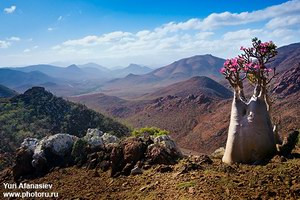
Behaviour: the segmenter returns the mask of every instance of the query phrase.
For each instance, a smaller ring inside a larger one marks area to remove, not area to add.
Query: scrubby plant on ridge
[[[164,135],[168,135],[170,133],[166,130],[165,130],[155,127],[142,127],[144,128],[136,129],[133,131],[131,132],[132,136],[136,137],[140,137],[144,135],[145,134],[150,134],[148,135],[156,137]]]

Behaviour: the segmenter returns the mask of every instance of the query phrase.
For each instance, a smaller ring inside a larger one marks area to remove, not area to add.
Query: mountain
[[[127,98],[132,98],[132,96],[135,96],[153,92],[155,90],[168,85],[188,79],[194,76],[206,76],[218,80],[221,78],[221,73],[220,75],[219,70],[222,66],[224,62],[224,59],[218,58],[211,55],[199,55],[188,58],[182,59],[164,67],[162,67],[151,72],[143,75],[138,75],[130,74],[124,78],[115,79],[104,84],[103,91],[108,94],[122,97]],[[123,94],[127,91],[127,95]]]
[[[292,44],[284,46],[278,48],[278,54],[275,58],[273,62],[269,63],[272,67],[276,67],[276,69],[278,72],[282,72],[287,70],[299,63],[300,63],[300,43],[296,43]]]
[[[25,85],[37,85],[48,82],[56,82],[57,80],[39,71],[35,71],[25,72],[9,69],[0,68],[0,84],[2,84],[8,87],[13,88],[19,87]]]
[[[140,75],[142,74],[146,74],[154,70],[148,67],[135,64],[130,64],[130,65],[124,68],[116,69],[112,71],[113,75],[113,76],[118,77],[124,77],[130,74]]]
[[[101,74],[101,70],[96,69],[96,74],[94,70],[93,72],[86,71],[73,64],[67,67],[60,67],[49,65],[44,65],[40,64],[42,65],[35,65],[23,67],[15,68],[13,69],[16,70],[26,72],[39,71],[49,76],[60,79],[70,81],[76,81],[89,78],[95,78]]]
[[[2,85],[0,85],[0,98],[3,97],[7,98],[8,97],[12,97],[18,94],[17,93],[17,92],[13,90]]]
[[[299,92],[300,88],[300,61],[299,63],[294,65],[294,67],[290,68],[291,69],[287,70],[278,77],[274,85],[273,92],[282,96],[285,96],[293,94]]]
[[[220,75],[219,70],[222,66],[225,60],[211,55],[209,54],[205,54],[207,55],[199,55],[188,58],[182,59],[173,63],[169,65],[158,69],[150,73],[152,74],[163,79],[170,79],[181,80],[195,76],[206,76],[210,78],[215,79],[217,80],[221,78],[221,73]]]
[[[10,99],[1,99],[0,117],[0,153],[14,151],[26,137],[33,137],[40,138],[50,134],[62,133],[66,133],[78,136],[84,136],[88,128],[98,128],[104,132],[109,132],[118,136],[123,136],[129,133],[129,129],[125,126],[116,121],[79,104],[75,104],[55,96],[41,87],[33,87],[25,92]]]
[[[102,72],[109,73],[110,71],[111,70],[103,66],[99,65],[95,63],[88,63],[80,65],[77,66],[83,69],[92,69],[90,68],[100,70]]]
[[[201,94],[212,97],[228,98],[232,96],[232,92],[220,84],[213,80],[207,77],[203,76],[197,76],[188,80],[176,83],[163,88],[158,90],[153,93],[146,95],[142,98],[148,99],[152,99],[161,97],[169,95],[176,96],[184,97],[190,95],[197,95]]]

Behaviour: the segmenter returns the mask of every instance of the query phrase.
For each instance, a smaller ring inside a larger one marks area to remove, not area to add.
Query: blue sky
[[[283,1],[275,0],[265,1],[251,0],[211,0],[207,1],[177,0],[170,1],[154,0],[148,1],[132,0],[18,0],[2,0],[0,4],[0,66],[19,66],[42,63],[59,63],[64,64],[94,62],[110,67],[120,65],[124,66],[130,63],[136,63],[154,66],[160,66],[185,57],[208,53],[224,58],[233,56],[238,53],[239,46],[250,44],[251,38],[257,36],[264,40],[272,40],[280,46],[291,43],[299,42],[300,28],[300,0]]]

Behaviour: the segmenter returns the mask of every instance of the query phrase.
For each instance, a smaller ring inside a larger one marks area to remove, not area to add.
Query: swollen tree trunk
[[[245,163],[252,164],[257,163],[270,156],[276,152],[276,145],[272,125],[268,111],[267,106],[265,99],[266,96],[263,91],[255,91],[253,96],[248,103],[243,100],[240,96],[237,90],[234,93],[234,98],[232,104],[230,124],[229,128],[228,135],[225,152],[222,161],[229,164],[234,163]]]

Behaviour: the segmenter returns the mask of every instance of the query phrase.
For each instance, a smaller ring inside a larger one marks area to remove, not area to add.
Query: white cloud
[[[123,41],[124,42],[132,40],[129,38],[133,35],[132,34],[128,32],[116,31],[117,32],[113,32],[105,34],[104,34],[101,36],[97,36],[93,35],[87,36],[81,39],[71,40],[65,41],[63,44],[63,46],[88,46],[99,45],[107,43],[115,42],[119,42]]]
[[[9,38],[6,40],[13,41],[18,41],[22,40],[18,37],[13,36]]]
[[[9,14],[13,13],[16,9],[17,7],[14,5],[12,5],[12,6],[8,8],[4,8],[4,10],[3,11],[8,14]]]
[[[0,48],[4,48],[2,49],[7,48],[12,44],[9,42],[0,40]]]
[[[32,48],[35,49],[36,49],[40,46],[36,45]]]
[[[289,16],[285,16],[277,17],[273,19],[270,20],[266,25],[266,27],[270,29],[274,29],[278,28],[287,27],[291,26],[300,25],[300,15],[293,15]]]
[[[30,49],[26,49],[22,51],[25,53],[27,53],[31,51]]]
[[[57,20],[57,21],[61,21],[63,18],[63,16],[59,16]]]
[[[51,31],[55,30],[51,27],[50,27],[46,30]]]

